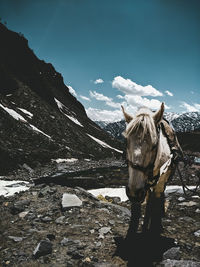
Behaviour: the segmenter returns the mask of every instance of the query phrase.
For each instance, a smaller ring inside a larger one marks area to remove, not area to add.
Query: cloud
[[[160,108],[162,102],[156,99],[148,99],[140,96],[134,95],[125,95],[125,99],[127,102],[127,104],[132,106],[133,107],[138,107],[136,108],[143,107],[147,107],[151,109],[155,110]],[[168,109],[169,109],[169,105],[168,107],[165,103],[165,108]]]
[[[86,108],[86,112],[89,118],[94,121],[104,121],[111,122],[120,121],[123,117],[121,109],[117,109],[113,111],[108,110],[104,110],[92,108],[91,107],[87,109]]]
[[[67,87],[69,88],[69,92],[74,96],[77,97],[77,93],[76,92],[72,87],[68,85]]]
[[[159,96],[163,96],[163,94],[161,92],[154,88],[150,85],[145,86],[139,85],[131,80],[129,79],[124,79],[124,78],[120,76],[116,76],[112,82],[112,87],[115,88],[116,88],[122,92],[129,95],[148,96],[152,96],[154,97]]]
[[[180,107],[185,108],[187,112],[200,112],[200,104],[196,104],[198,103],[191,105],[185,102],[181,102],[183,103],[180,105]]]
[[[116,108],[118,108],[122,105],[119,103],[117,103],[113,101],[113,99],[106,96],[100,93],[98,93],[95,91],[90,91],[90,95],[93,99],[94,98],[99,101],[105,101],[105,104],[111,107]]]
[[[100,79],[96,79],[94,82],[94,84],[100,84],[104,82],[103,79],[99,78]]]
[[[110,98],[106,96],[102,95],[104,94],[98,93],[95,91],[91,91],[89,92],[91,97],[97,99],[95,100],[104,101],[112,101],[112,98]]]
[[[91,101],[90,98],[86,97],[87,96],[80,95],[80,98],[87,101]]]
[[[170,96],[172,97],[173,95],[173,93],[167,90],[166,89],[165,93]]]
[[[124,99],[124,96],[120,95],[115,96],[119,99]]]

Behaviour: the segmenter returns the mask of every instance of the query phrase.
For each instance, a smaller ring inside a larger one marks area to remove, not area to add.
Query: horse
[[[161,125],[163,120],[164,106],[164,102],[156,112],[152,112],[149,108],[140,108],[135,116],[128,114],[122,105],[123,114],[127,125],[123,134],[127,141],[127,154],[128,170],[129,174],[128,183],[126,187],[126,193],[131,203],[131,218],[127,235],[138,232],[139,221],[141,214],[141,205],[145,199],[146,207],[144,219],[142,227],[142,232],[157,233],[160,235],[163,229],[162,226],[162,218],[165,212],[164,203],[165,200],[164,195],[166,184],[169,178],[173,174],[174,168],[173,159],[173,154],[170,147],[168,139]],[[172,127],[168,125],[169,128]]]

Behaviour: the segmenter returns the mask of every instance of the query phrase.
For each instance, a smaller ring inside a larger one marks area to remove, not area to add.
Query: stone
[[[52,243],[48,240],[42,240],[36,247],[33,253],[34,258],[36,258],[36,259],[42,256],[44,256],[48,254],[51,254],[52,252]]]
[[[30,205],[30,200],[20,200],[16,202],[15,202],[11,208],[10,210],[13,215],[15,215],[19,213],[24,211],[26,207]]]
[[[184,202],[177,204],[181,206],[191,207],[197,205],[197,203],[193,201],[188,201],[190,202]]]
[[[62,209],[65,210],[75,207],[81,207],[82,205],[82,201],[74,194],[64,193],[62,197]]]
[[[162,261],[159,265],[159,266],[164,267],[200,267],[200,262],[197,262],[189,260],[174,260],[169,259]]]
[[[185,200],[185,198],[183,197],[179,197],[178,200],[179,201],[181,202]]]
[[[80,195],[84,195],[83,196],[95,201],[99,202],[99,199],[97,198],[86,190],[80,187],[76,187],[75,189],[79,192],[82,194]]]
[[[34,170],[29,166],[25,163],[22,165],[23,168],[27,170],[30,174],[34,172]]]
[[[105,234],[110,233],[111,233],[111,227],[103,227],[99,229],[99,238],[102,238],[103,239]]]
[[[172,247],[163,254],[163,258],[164,260],[166,259],[179,260],[180,258],[180,247]]]
[[[40,221],[45,222],[51,222],[52,220],[52,218],[48,216],[46,216],[40,219],[42,220]]]
[[[17,215],[19,215],[19,217],[23,219],[29,212],[30,211],[25,211],[21,212]]]
[[[61,216],[55,220],[56,224],[63,224],[64,222],[65,216]]]
[[[21,237],[13,236],[9,236],[7,237],[15,242],[20,242],[24,239]]]
[[[51,241],[56,239],[54,238],[56,238],[54,234],[47,234],[47,238]]]
[[[199,230],[195,232],[194,231],[194,235],[197,237],[200,237],[200,230]]]

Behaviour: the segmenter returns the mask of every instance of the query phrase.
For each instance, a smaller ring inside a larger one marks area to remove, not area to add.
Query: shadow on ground
[[[115,237],[115,241],[117,248],[115,253],[114,256],[118,256],[122,258],[123,260],[128,261],[128,265],[126,266],[133,267],[147,267],[156,266],[152,263],[159,262],[162,260],[162,256],[164,252],[172,247],[176,246],[175,242],[174,244],[174,239],[162,236],[155,236],[151,234],[148,234],[138,233],[131,236],[127,236],[125,239],[122,237]]]

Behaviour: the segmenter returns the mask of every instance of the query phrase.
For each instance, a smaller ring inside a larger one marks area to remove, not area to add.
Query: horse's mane
[[[140,131],[142,131],[142,142],[144,139],[146,134],[148,133],[151,139],[153,145],[154,144],[157,142],[157,133],[154,121],[153,116],[154,113],[150,110],[146,108],[141,108],[136,114],[136,116],[131,120],[127,126],[125,131],[123,134],[127,139],[133,132],[137,133]]]

